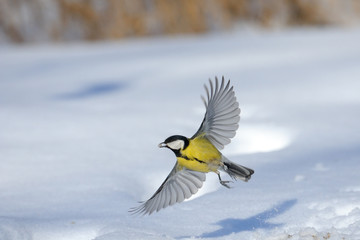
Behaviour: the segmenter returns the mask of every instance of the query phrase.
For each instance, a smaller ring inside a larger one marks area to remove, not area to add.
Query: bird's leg
[[[220,172],[216,171],[216,175],[217,174],[221,185],[222,185],[228,188],[232,188],[226,183],[230,183],[232,181],[224,181],[221,179]]]

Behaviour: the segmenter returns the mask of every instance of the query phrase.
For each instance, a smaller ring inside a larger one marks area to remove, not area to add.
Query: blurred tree
[[[0,42],[8,41],[17,43],[26,42],[53,41],[86,40],[116,39],[126,37],[150,35],[188,33],[200,33],[210,31],[215,31],[232,28],[239,23],[249,23],[270,28],[297,25],[321,25],[336,24],[340,25],[357,23],[360,18],[360,1],[354,0],[104,0],[100,1],[96,0],[0,0]]]

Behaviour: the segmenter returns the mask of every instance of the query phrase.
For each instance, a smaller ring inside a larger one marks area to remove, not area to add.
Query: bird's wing
[[[219,79],[215,78],[215,87],[209,78],[210,89],[204,84],[207,96],[207,100],[202,96],[201,96],[206,108],[206,112],[202,123],[200,127],[197,131],[192,138],[193,139],[199,136],[205,136],[213,145],[219,149],[223,149],[225,145],[231,142],[230,139],[234,137],[238,128],[238,123],[240,119],[240,109],[233,90],[233,87],[230,87],[230,79],[227,83],[225,87],[224,77],[222,77],[221,85],[219,86],[218,80]]]
[[[130,212],[135,213],[144,214],[142,215],[150,214],[161,209],[174,204],[179,203],[187,199],[198,191],[202,187],[203,183],[206,179],[206,174],[202,172],[196,172],[180,166],[176,163],[173,169],[159,188],[155,193],[150,199],[143,203],[138,207],[130,209]]]

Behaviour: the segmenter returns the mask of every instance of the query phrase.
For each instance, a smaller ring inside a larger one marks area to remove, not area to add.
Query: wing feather
[[[179,204],[179,202],[183,202],[185,199],[184,191],[181,189],[182,185],[181,187],[181,182],[179,181],[177,185],[178,186],[174,186],[177,193],[177,200],[176,200]]]
[[[129,210],[130,212],[135,213],[146,215],[147,214],[151,215],[154,211],[158,211],[161,209],[174,204],[179,203],[190,197],[198,191],[202,186],[206,178],[205,173],[200,172],[196,172],[180,166],[176,163],[173,169],[165,180],[159,188],[151,198],[137,207]]]
[[[185,199],[189,198],[191,196],[191,192],[190,189],[185,183],[183,179],[182,179],[177,183],[179,184],[181,188],[180,188],[183,194],[184,198]]]
[[[158,211],[162,208],[165,207],[165,191],[160,191],[159,193],[158,202],[157,206],[156,211]]]
[[[164,191],[163,190],[164,194],[165,199],[164,197],[163,207],[166,208],[168,206],[169,206],[171,191],[170,193],[170,188],[169,191]]]
[[[175,190],[173,185],[171,182],[169,185],[169,191],[171,191],[171,196],[169,205],[171,206],[176,203],[177,196],[176,195],[176,190]]]
[[[197,192],[198,189],[194,184],[192,180],[185,176],[181,176],[183,177],[183,181],[189,189],[190,191],[190,195],[189,197]]]
[[[230,139],[234,137],[238,128],[238,123],[240,119],[240,109],[234,93],[233,86],[230,87],[230,79],[226,84],[223,76],[220,85],[216,76],[214,84],[209,78],[209,87],[205,85],[205,89],[207,98],[201,96],[206,108],[206,112],[201,126],[191,139],[201,136],[206,136],[213,145],[219,149],[223,149],[225,145],[231,142]]]

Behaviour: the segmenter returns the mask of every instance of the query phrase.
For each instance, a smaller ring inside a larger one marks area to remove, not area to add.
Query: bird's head
[[[176,155],[181,151],[179,150],[184,150],[189,144],[189,139],[183,136],[178,135],[174,135],[169,137],[163,142],[158,145],[161,148],[166,147],[172,150]]]

